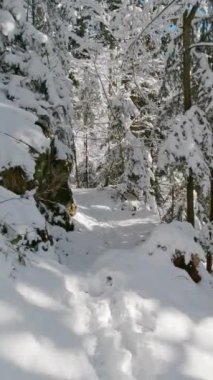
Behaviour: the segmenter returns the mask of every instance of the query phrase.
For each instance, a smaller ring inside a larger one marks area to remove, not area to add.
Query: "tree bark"
[[[77,156],[76,146],[74,138],[73,137],[73,142],[71,150],[72,148],[73,152],[75,167],[75,174],[76,184],[79,189],[80,185],[79,180],[78,163]]]
[[[32,5],[31,3],[32,7],[32,23],[35,27],[35,0],[32,0]]]
[[[213,222],[213,169],[211,169],[211,180],[210,178],[211,184],[210,199],[210,222]]]
[[[209,273],[212,273],[213,257],[213,253],[211,248],[213,244],[210,243],[209,251],[208,252],[206,256],[206,268]],[[211,169],[211,177],[210,181],[211,185],[210,192],[210,221],[213,225],[213,169]],[[209,242],[211,242],[213,238],[212,233],[212,232],[210,229],[209,236]]]
[[[183,15],[183,51],[184,49],[183,58],[183,84],[184,104],[184,108],[185,112],[189,110],[192,106],[191,85],[191,56],[190,52],[191,38],[191,24],[195,16],[196,12],[198,8],[198,3],[193,6],[190,12],[186,10]],[[191,168],[189,168],[189,174],[187,180],[187,221],[194,226],[194,196],[193,192],[194,188],[193,177],[193,172]]]
[[[88,152],[88,137],[87,132],[86,130],[85,143],[85,166],[86,182],[86,187],[89,188],[89,167],[88,163],[89,165]]]
[[[183,82],[184,102],[184,108],[185,112],[189,110],[190,109],[192,104],[191,95],[191,62],[190,47],[191,37],[190,39],[191,28],[191,24],[188,20],[188,13],[189,12],[185,11],[183,17],[183,48],[184,52],[183,55]]]
[[[212,273],[212,268],[213,258],[211,253],[209,253],[211,252],[207,253],[206,258],[207,262],[206,260],[206,268],[209,273]]]
[[[189,173],[189,175],[187,179],[187,221],[193,225],[194,227],[194,193],[193,195],[194,189],[194,183],[192,170],[190,168]]]

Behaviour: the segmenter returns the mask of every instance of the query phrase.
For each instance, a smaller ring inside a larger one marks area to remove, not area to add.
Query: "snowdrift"
[[[213,349],[213,304],[209,301],[212,296],[212,290],[210,284],[211,278],[206,272],[203,282],[199,285],[194,284],[185,272],[172,266],[170,258],[171,248],[167,253],[156,248],[162,235],[162,225],[150,235],[147,242],[135,248],[108,251],[95,260],[89,272],[82,261],[81,273],[75,272],[56,262],[56,256],[53,251],[36,255],[29,254],[25,266],[18,265],[15,254],[11,251],[3,238],[1,239],[0,274],[1,279],[0,296],[0,368],[2,376],[5,380],[48,380],[52,379],[67,380],[149,380],[212,380],[213,365],[212,361]],[[167,234],[172,231],[182,236],[177,226],[167,226]],[[188,238],[188,250],[194,249],[194,239]]]

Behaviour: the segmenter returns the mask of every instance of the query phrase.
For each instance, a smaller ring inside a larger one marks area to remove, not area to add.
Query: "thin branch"
[[[23,197],[19,196],[21,197],[14,197],[6,199],[7,200],[0,201],[0,204],[6,203],[6,202],[15,200],[28,199]]]
[[[193,44],[188,48],[191,49],[197,47],[207,46],[208,47],[212,47],[213,49],[213,42],[200,42]]]
[[[133,49],[136,43],[141,37],[146,30],[162,15],[173,3],[175,3],[176,0],[172,0],[171,2],[166,5],[164,9],[151,20],[142,30],[130,45],[129,44],[128,50],[132,49],[132,47]]]
[[[34,151],[34,153],[40,154],[40,152],[36,150],[36,149],[26,142],[11,135],[5,132],[0,132],[0,134],[7,136],[15,140],[16,142],[21,143],[27,146]]]
[[[129,45],[128,50],[128,51],[133,50],[133,56],[135,52],[135,46],[138,41],[146,30],[165,12],[176,0],[172,0],[166,5],[164,9],[160,12],[145,26],[131,44]],[[135,60],[133,57],[132,61],[132,65],[133,79],[137,89],[142,98],[146,99],[147,102],[152,104],[152,107],[154,104],[155,103],[146,98],[145,94],[143,94],[137,82],[136,75],[135,64]],[[122,64],[123,65],[124,61]],[[157,107],[156,108],[157,110]]]
[[[103,90],[104,95],[107,101],[107,103],[109,107],[111,113],[114,119],[116,119],[116,116],[114,114],[113,107],[112,109],[111,103],[109,99],[104,85],[101,77],[97,68],[96,62],[94,60],[93,64],[94,63],[95,70],[99,80],[102,88]]]
[[[147,104],[147,107],[145,108],[149,108],[150,107],[156,111],[158,110],[158,108],[154,102],[148,98],[144,92],[143,93],[138,83],[137,82],[136,67],[133,59],[132,61],[132,65],[133,79],[136,87],[142,99],[144,99]]]

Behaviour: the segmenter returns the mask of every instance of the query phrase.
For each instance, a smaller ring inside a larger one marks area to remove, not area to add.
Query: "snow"
[[[118,380],[211,380],[213,367],[212,360],[213,350],[212,337],[213,325],[212,278],[201,266],[202,282],[198,285],[192,282],[187,273],[173,266],[171,262],[171,256],[175,246],[181,247],[185,246],[185,250],[199,253],[198,245],[194,240],[194,231],[188,224],[174,223],[170,225],[159,225],[158,216],[142,208],[132,210],[132,200],[125,205],[112,197],[114,190],[76,189],[74,194],[79,210],[75,217],[76,231],[69,233],[62,232],[62,229],[53,229],[54,236],[60,238],[57,244],[47,252],[40,251],[36,254],[28,253],[25,267],[17,263],[16,255],[7,240],[0,234],[0,283],[0,368],[4,380]],[[164,243],[167,247],[167,251],[159,249],[158,245]],[[62,250],[68,255],[66,263]]]
[[[11,235],[14,237],[18,235],[24,236],[27,232],[29,237],[31,233],[33,236],[33,230],[36,228],[43,230],[45,227],[45,221],[43,217],[37,209],[35,201],[33,197],[29,195],[29,199],[21,197],[4,188],[0,186],[0,224],[7,226]]]
[[[205,254],[202,248],[198,243],[199,239],[198,235],[191,225],[186,222],[173,222],[170,224],[164,224],[158,227],[148,239],[144,245],[144,247],[147,247],[147,253],[151,254],[154,252],[166,251],[170,254],[170,258],[175,255],[175,251],[177,250],[185,254],[186,262],[190,261],[192,254],[197,254],[201,259],[205,260]]]
[[[44,79],[47,74],[47,69],[44,64],[43,65],[41,61],[35,54],[31,54],[31,57],[28,69],[28,72],[29,76],[35,80],[40,80]]]
[[[91,265],[96,258],[107,249],[113,249],[122,248],[129,249],[133,248],[141,243],[159,221],[159,214],[152,214],[145,208],[139,208],[140,203],[132,200],[126,203],[123,203],[115,198],[115,191],[109,188],[108,190],[82,189],[73,190],[73,196],[78,207],[78,211],[76,215],[73,219],[75,223],[75,230],[64,237],[63,231],[59,228],[53,228],[53,233],[57,238],[58,242],[56,248],[63,263],[74,266],[77,271],[82,268],[82,261],[87,267]]]
[[[22,166],[29,178],[32,178],[35,170],[35,161],[29,151],[29,146],[34,148],[36,152],[41,153],[47,149],[49,145],[49,140],[44,135],[40,127],[35,125],[36,117],[31,113],[19,109],[11,102],[5,99],[2,93],[0,95],[0,112],[1,116],[0,123],[0,132],[1,136],[0,141],[0,169],[18,166]]]
[[[34,93],[28,89],[23,87],[22,88],[23,77],[16,75],[14,75],[10,81],[8,85],[8,94],[11,99],[16,103],[16,106],[25,109],[33,110],[37,114],[42,114],[44,113],[44,108],[42,107],[47,107],[47,102],[44,100],[40,100],[38,103],[38,99],[39,95]],[[16,63],[19,64],[19,61],[15,55],[15,57]],[[45,111],[46,114],[48,112],[46,111]],[[29,66],[29,70],[30,72],[30,68]],[[42,76],[42,71],[41,74]]]
[[[56,137],[54,139],[54,145],[57,151],[57,159],[60,160],[66,160],[71,156],[70,149],[70,148],[63,143]]]
[[[48,42],[48,36],[35,28],[34,26],[30,24],[26,24],[26,28],[25,32],[24,32],[27,37],[28,35],[28,38],[31,38],[37,41],[38,43],[45,44]]]
[[[210,123],[213,105],[211,92],[213,80],[207,56],[193,48],[193,86],[197,94],[193,98],[194,106],[183,115],[174,115],[181,106],[178,81],[175,91],[170,85],[169,62],[164,76],[166,59],[172,51],[167,48],[170,33],[172,41],[180,36],[183,11],[188,7],[188,2],[156,6],[163,2],[149,1],[55,1],[56,9],[51,9],[51,1],[30,2],[23,0],[0,0],[0,48],[2,56],[0,94],[0,171],[16,166],[21,166],[29,179],[34,178],[36,158],[50,147],[50,142],[36,123],[36,115],[44,115],[56,147],[58,159],[66,159],[74,146],[73,135],[76,140],[76,163],[80,184],[84,183],[85,149],[87,153],[90,186],[100,185],[100,189],[74,189],[73,194],[78,209],[73,219],[75,230],[69,233],[57,226],[50,226],[39,210],[34,199],[34,190],[19,196],[0,186],[0,371],[3,380],[213,380],[213,306],[212,302],[213,280],[204,267],[205,254],[194,229],[187,223],[162,224],[150,192],[150,183],[157,184],[152,171],[157,164],[158,150],[160,168],[179,172],[174,183],[176,196],[191,168],[195,177],[195,184],[205,187],[198,195],[198,207],[201,196],[204,209],[209,187],[210,169],[212,165],[212,129]],[[203,280],[196,285],[186,272],[173,266],[172,259],[177,250],[183,253],[188,264],[192,254],[200,257],[199,272]],[[47,229],[52,239],[44,244],[38,243],[37,229]],[[166,209],[170,202],[169,176],[165,176],[166,186],[161,195]],[[141,196],[140,202],[129,198],[124,202],[119,199],[118,193],[125,198],[129,193]],[[140,138],[145,137],[145,145],[128,131],[134,127]],[[108,182],[121,186],[101,189],[102,184]],[[181,50],[181,43],[173,43],[173,51]],[[158,96],[162,86],[161,95],[168,90],[170,94],[164,99]],[[195,44],[200,32],[197,28],[194,32]],[[181,67],[178,58],[172,71]],[[63,145],[66,138],[71,148]],[[171,24],[175,14],[176,27]],[[145,199],[150,208],[141,202]]]
[[[0,10],[0,31],[6,36],[10,36],[14,32],[16,27],[14,18],[13,17],[10,12],[9,12],[5,10]]]
[[[193,106],[183,115],[177,116],[172,125],[171,130],[167,138],[160,148],[159,161],[159,166],[161,169],[165,168],[168,164],[173,167],[175,165],[181,165],[185,164],[188,169],[191,168],[194,173],[199,176],[203,186],[205,186],[205,191],[207,192],[209,177],[209,169],[212,158],[212,135],[210,126],[205,114],[199,107]]]

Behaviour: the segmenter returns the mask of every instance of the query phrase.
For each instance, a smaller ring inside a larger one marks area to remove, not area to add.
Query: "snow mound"
[[[52,260],[29,254],[26,268],[14,265],[10,272],[9,259],[1,255],[0,276],[1,280],[0,301],[0,368],[5,380],[115,380],[119,379],[124,380],[212,380],[213,330],[213,306],[202,287],[195,285],[186,275],[181,277],[181,271],[173,267],[163,252],[151,256],[144,254],[142,246],[130,251],[126,250],[108,251],[96,262],[90,272],[80,276]]]
[[[40,153],[44,152],[49,145],[49,140],[44,135],[40,127],[35,125],[36,117],[32,114],[23,110],[16,108],[12,102],[7,101],[0,95],[0,112],[1,116],[0,123],[0,168],[2,169],[17,166],[21,166],[29,177],[32,178],[35,170],[35,162],[32,156],[29,152],[31,146],[36,152]]]
[[[156,253],[164,251],[164,252],[168,253],[171,258],[174,256],[176,250],[177,250],[185,254],[186,263],[190,261],[192,254],[197,254],[201,259],[205,260],[205,253],[199,243],[198,236],[192,225],[186,222],[176,222],[178,221],[167,224],[163,224],[156,228],[147,240],[143,248],[149,254]]]
[[[211,379],[213,346],[209,341],[208,333],[212,336],[213,319],[212,314],[213,306],[203,288],[194,284],[186,272],[174,267],[165,252],[159,251],[152,255],[144,254],[145,244],[133,250],[125,251],[116,250],[108,252],[98,260],[94,266],[87,291],[93,298],[95,314],[94,322],[98,327],[99,335],[96,349],[101,365],[99,369],[100,379],[151,380],[166,380]],[[212,282],[211,276],[203,272],[206,283]],[[212,288],[209,292],[212,296]],[[197,360],[200,354],[199,363]]]
[[[45,219],[40,213],[37,207],[33,196],[28,198],[24,198],[17,195],[11,192],[0,186],[0,224],[6,227],[11,237],[15,237],[16,235],[25,236],[27,232],[29,239],[31,235],[33,239],[35,229],[45,230]]]

